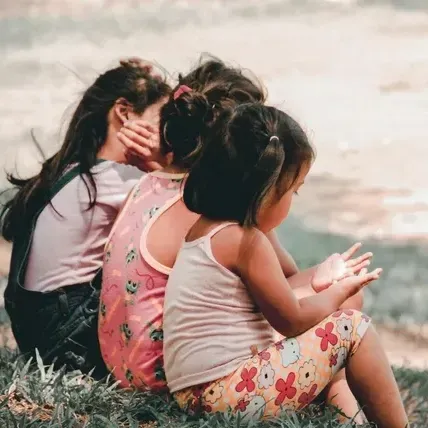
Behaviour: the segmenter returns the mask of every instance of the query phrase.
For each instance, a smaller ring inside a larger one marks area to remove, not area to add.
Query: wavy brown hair
[[[164,81],[157,76],[152,76],[148,68],[131,59],[127,61],[122,61],[120,66],[109,70],[98,77],[95,81],[85,92],[73,114],[66,133],[62,146],[58,152],[43,163],[40,173],[29,179],[22,179],[8,173],[8,180],[17,190],[15,196],[5,204],[1,212],[2,226],[1,231],[6,240],[12,241],[36,214],[38,210],[52,200],[51,189],[69,166],[76,163],[79,165],[79,172],[86,186],[89,197],[89,210],[95,205],[97,194],[96,184],[91,170],[96,163],[98,153],[106,140],[108,128],[108,115],[110,110],[119,99],[125,99],[137,114],[141,114],[149,106],[159,101],[170,93],[171,89]]]

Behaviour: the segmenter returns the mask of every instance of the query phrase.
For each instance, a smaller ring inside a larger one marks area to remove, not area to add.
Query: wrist
[[[334,309],[335,310],[336,310],[349,298],[348,294],[343,286],[339,285],[337,281],[332,283],[332,284],[329,288],[325,290],[325,293],[329,293],[329,298],[332,303],[333,303]]]

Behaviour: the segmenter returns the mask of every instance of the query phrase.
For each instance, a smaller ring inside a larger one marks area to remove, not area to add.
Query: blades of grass
[[[105,390],[105,393],[109,393],[116,389],[120,384],[120,381],[117,381],[115,382]]]
[[[117,428],[117,425],[114,424],[108,419],[102,415],[94,415],[94,419],[97,419],[104,422],[106,425],[103,426],[106,428]]]
[[[20,377],[25,377],[29,372],[30,367],[33,360],[33,357],[30,357],[22,369],[19,373]]]
[[[45,366],[44,365],[41,357],[37,348],[36,347],[35,353],[36,351],[36,356],[37,366],[39,370],[41,378],[41,381],[44,382],[46,378]]]

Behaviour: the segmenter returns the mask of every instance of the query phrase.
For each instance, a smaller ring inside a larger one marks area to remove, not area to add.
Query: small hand
[[[362,243],[356,243],[341,255],[336,253],[327,258],[324,262],[317,266],[311,281],[312,286],[315,291],[319,292],[327,288],[337,281],[345,277],[357,274],[359,272],[370,264],[370,260],[373,255],[372,253],[368,252],[356,258],[351,258],[361,247]]]
[[[378,268],[369,273],[366,268],[362,268],[358,275],[353,275],[345,277],[335,283],[332,287],[338,287],[338,292],[345,292],[345,300],[353,296],[363,289],[366,286],[372,282],[379,279],[382,272],[382,268]]]

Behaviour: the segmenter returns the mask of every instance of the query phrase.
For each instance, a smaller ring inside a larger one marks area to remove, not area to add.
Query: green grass
[[[33,368],[26,364],[13,351],[3,348],[0,352],[0,424],[1,428],[24,427],[54,427],[58,428],[97,427],[103,428],[128,427],[168,427],[172,428],[215,427],[240,427],[245,425],[242,420],[231,416],[214,415],[207,417],[191,417],[183,414],[169,397],[119,389],[111,381],[97,382],[76,372],[67,374],[44,367],[40,361]],[[397,369],[396,374],[406,407],[413,422],[413,427],[420,428],[428,426],[428,372],[418,372],[407,369]],[[342,424],[336,421],[337,412],[334,408],[323,411],[312,405],[308,410],[299,414],[286,414],[280,419],[267,422],[251,422],[246,426],[260,428],[319,428],[323,427],[340,428],[351,427],[352,423]]]

